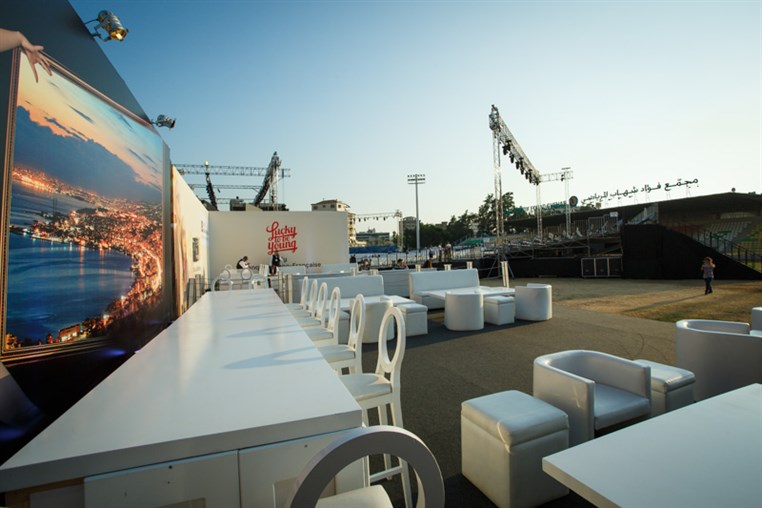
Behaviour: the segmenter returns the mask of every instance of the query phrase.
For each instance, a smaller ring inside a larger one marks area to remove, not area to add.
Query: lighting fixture
[[[124,28],[118,17],[110,11],[102,10],[104,11],[100,11],[96,19],[87,22],[86,24],[94,22],[98,23],[94,28],[95,31],[91,33],[92,36],[100,38],[106,41],[112,40],[123,41],[128,32],[128,29]],[[104,36],[98,32],[99,28],[103,30],[107,36]]]
[[[156,120],[151,123],[159,127],[166,127],[171,129],[175,126],[176,120],[165,115],[161,114],[157,116]]]

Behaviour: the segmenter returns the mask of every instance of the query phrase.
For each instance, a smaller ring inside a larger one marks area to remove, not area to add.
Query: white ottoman
[[[491,324],[500,325],[514,323],[515,319],[515,302],[514,297],[498,295],[499,296],[490,296],[484,298],[484,321]]]
[[[544,284],[529,283],[527,286],[519,286],[515,287],[515,302],[516,308],[515,315],[516,319],[534,321],[542,321],[551,319],[552,315],[552,286]]]
[[[568,494],[568,489],[542,471],[542,458],[568,448],[568,417],[564,412],[545,402],[519,391],[505,391],[465,401],[461,407],[462,473],[493,502],[499,507],[533,507]]]
[[[447,329],[457,331],[479,330],[484,328],[484,313],[483,294],[478,290],[471,291],[445,292],[445,308],[444,323]]]
[[[751,324],[751,330],[762,331],[762,307],[756,307],[752,309]]]
[[[401,312],[405,322],[406,334],[408,337],[418,335],[424,335],[428,333],[428,325],[427,314],[428,308],[424,305],[416,303],[409,303],[398,305],[398,308]]]
[[[642,365],[651,366],[651,416],[657,416],[693,403],[695,401],[694,392],[695,375],[687,370],[676,367],[642,359],[633,360]]]
[[[387,297],[381,297],[381,301],[377,302],[365,302],[365,325],[362,337],[362,343],[378,343],[381,322],[387,309],[393,306],[392,299]],[[393,337],[394,330],[391,326],[387,329],[386,338],[387,340]]]

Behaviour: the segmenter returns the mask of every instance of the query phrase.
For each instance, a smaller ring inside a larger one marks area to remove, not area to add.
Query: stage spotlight
[[[159,127],[166,127],[171,129],[175,126],[176,120],[165,115],[161,114],[157,116],[156,120],[151,123]]]
[[[504,156],[508,154],[510,151],[510,146],[506,144],[507,145],[503,145],[502,149],[503,153]]]
[[[109,11],[104,10],[99,12],[98,17],[94,20],[89,21],[85,24],[97,21],[98,25],[94,29],[95,31],[90,34],[94,37],[98,37],[106,41],[112,40],[123,41],[128,32],[128,29],[124,28],[117,16]],[[106,33],[107,37],[102,36],[98,31],[99,28],[103,29]]]
[[[515,159],[514,155],[511,151],[510,156],[510,162],[513,163],[514,163]]]

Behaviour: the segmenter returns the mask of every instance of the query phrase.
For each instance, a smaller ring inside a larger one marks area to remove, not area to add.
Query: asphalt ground
[[[487,324],[483,330],[467,332],[449,331],[443,324],[444,312],[440,310],[428,311],[428,335],[408,337],[402,369],[402,408],[405,428],[418,435],[432,450],[440,466],[445,481],[447,507],[489,507],[493,504],[461,474],[460,405],[465,400],[506,390],[517,390],[532,394],[532,362],[538,356],[563,350],[584,349],[600,351],[630,359],[644,359],[674,365],[675,323],[635,317],[578,306],[579,301],[628,302],[638,298],[661,300],[677,291],[688,291],[690,299],[696,296],[696,305],[703,306],[705,301],[703,280],[653,281],[642,280],[545,278],[511,280],[511,287],[533,282],[553,285],[553,318],[542,322],[517,321],[512,324],[499,326]],[[374,372],[377,357],[375,345],[364,344],[363,356],[364,372]],[[576,494],[570,495],[547,504],[548,507],[591,506]],[[395,506],[402,506],[398,488],[393,481],[386,488],[395,495]],[[482,279],[483,285],[502,285],[499,279]],[[717,284],[715,294],[722,294],[722,284]],[[755,288],[762,290],[762,283],[753,282]]]

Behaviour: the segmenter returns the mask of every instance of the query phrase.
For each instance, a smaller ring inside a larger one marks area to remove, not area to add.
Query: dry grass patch
[[[673,322],[683,319],[705,319],[749,322],[752,307],[762,306],[762,282],[728,282],[714,284],[714,292],[709,295],[703,295],[703,286],[699,285],[694,288],[678,289],[621,295],[611,295],[589,298],[573,298],[563,301],[563,305],[597,311],[668,322]]]

